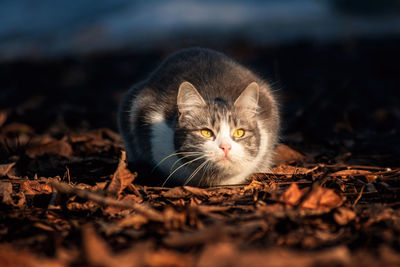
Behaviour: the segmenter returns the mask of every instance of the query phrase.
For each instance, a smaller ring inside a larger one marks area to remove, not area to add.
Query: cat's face
[[[260,133],[257,127],[256,115],[256,109],[258,98],[258,87],[255,83],[250,85],[234,103],[228,103],[221,99],[215,99],[206,103],[194,87],[188,83],[185,88],[180,87],[180,93],[178,96],[178,104],[180,115],[175,134],[175,145],[178,151],[184,152],[188,152],[186,162],[194,160],[189,166],[195,171],[201,172],[205,176],[217,176],[221,178],[226,177],[233,176],[244,171],[252,162],[259,152],[260,140]]]

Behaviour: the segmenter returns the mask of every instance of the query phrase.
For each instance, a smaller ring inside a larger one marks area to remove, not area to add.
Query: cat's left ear
[[[182,113],[186,110],[192,109],[194,107],[201,107],[206,106],[206,103],[203,98],[197,90],[191,83],[187,82],[182,82],[178,90],[177,101],[178,108],[180,113]]]
[[[255,115],[257,111],[258,102],[259,98],[259,85],[255,82],[251,82],[246,88],[240,95],[236,100],[234,104],[235,107],[240,108],[249,112],[252,112],[249,114]]]

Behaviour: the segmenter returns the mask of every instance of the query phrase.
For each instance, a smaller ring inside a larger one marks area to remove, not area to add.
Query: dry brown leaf
[[[309,174],[313,172],[319,168],[318,166],[315,167],[310,169],[302,167],[295,167],[290,165],[284,164],[280,164],[279,166],[272,168],[271,169],[271,173],[275,174],[276,175],[284,175],[288,176],[299,175],[305,175]]]
[[[20,190],[26,195],[46,194],[51,194],[52,192],[52,187],[47,183],[45,183],[37,181],[30,181],[28,180],[21,183],[21,188]]]
[[[264,188],[265,184],[261,182],[256,180],[252,180],[249,184],[243,187],[243,191],[246,191],[251,190]]]
[[[162,196],[168,198],[183,198],[187,197],[192,194],[186,190],[182,187],[175,187],[173,188],[172,188],[167,191],[161,193]]]
[[[294,183],[290,185],[290,186],[281,196],[279,200],[284,203],[289,204],[294,206],[297,205],[303,195],[303,193],[295,183]]]
[[[132,183],[137,176],[137,173],[132,174],[130,170],[127,168],[126,157],[126,153],[127,152],[123,151],[121,153],[121,157],[116,171],[114,172],[113,177],[110,184],[107,189],[107,191],[117,195],[120,195],[125,188],[132,184]]]
[[[26,154],[30,157],[33,158],[39,155],[49,154],[53,154],[65,157],[69,157],[73,155],[73,150],[70,144],[67,142],[63,140],[52,140],[52,141],[42,144],[35,144],[26,150]]]
[[[313,189],[302,202],[300,205],[301,208],[308,209],[330,209],[338,207],[342,205],[344,201],[344,197],[338,194],[333,190],[328,188],[324,188],[319,186],[314,188]]]
[[[0,177],[2,176],[6,176],[7,174],[12,168],[16,163],[14,162],[6,164],[0,164]]]
[[[188,186],[183,186],[184,190],[185,190],[191,193],[196,196],[205,196],[203,197],[209,196],[209,192],[206,190],[201,188]]]
[[[365,177],[367,181],[367,183],[372,183],[379,177],[378,175],[370,174],[371,175],[366,175]]]
[[[351,221],[355,219],[356,215],[356,213],[352,210],[348,208],[344,207],[339,207],[335,212],[333,215],[335,221],[340,225],[345,225],[349,223]]]
[[[278,146],[275,151],[275,163],[279,165],[280,164],[282,164],[294,161],[299,161],[304,160],[305,156],[302,154],[286,145],[282,144]]]

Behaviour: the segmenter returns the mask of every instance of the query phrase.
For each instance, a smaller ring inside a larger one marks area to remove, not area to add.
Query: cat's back
[[[176,93],[179,86],[183,81],[188,81],[197,86],[198,90],[206,99],[208,95],[214,96],[214,94],[226,95],[226,90],[229,90],[229,94],[236,98],[241,92],[250,82],[255,81],[261,82],[261,80],[249,70],[232,59],[221,53],[213,50],[201,48],[190,48],[178,52],[166,58],[154,72],[150,76],[146,83],[148,87],[162,94],[164,92],[170,94]]]
[[[202,48],[191,48],[182,50],[175,53],[166,58],[152,74],[149,79],[149,83],[156,83],[164,81],[166,79],[173,77],[178,77],[193,78],[196,76],[202,76],[211,74],[218,69],[222,72],[229,65],[235,65],[233,61],[222,53],[213,50]]]

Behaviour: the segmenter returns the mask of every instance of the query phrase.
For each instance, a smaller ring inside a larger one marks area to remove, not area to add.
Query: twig
[[[50,181],[50,185],[55,188],[58,192],[63,193],[70,194],[74,194],[82,198],[94,201],[102,205],[107,206],[112,206],[129,209],[134,209],[135,211],[143,214],[150,219],[154,221],[163,222],[164,218],[162,214],[158,211],[154,209],[150,206],[146,204],[134,203],[130,201],[124,200],[117,200],[110,197],[103,196],[97,193],[92,192],[74,187],[68,184],[61,182],[54,181]]]
[[[373,170],[377,170],[384,171],[388,169],[384,167],[374,166],[356,165],[337,164],[319,164],[320,167],[333,168],[339,168],[356,169]],[[311,165],[313,165],[312,163]]]
[[[361,198],[365,187],[365,184],[364,184],[361,189],[357,197],[352,205],[353,209],[355,207],[358,202]]]

